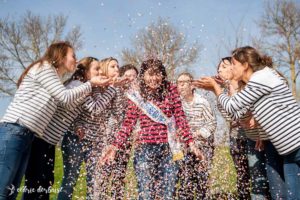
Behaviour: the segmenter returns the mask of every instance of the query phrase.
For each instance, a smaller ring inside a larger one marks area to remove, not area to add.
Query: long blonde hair
[[[118,60],[117,59],[112,57],[107,57],[109,58],[105,58],[99,61],[99,64],[102,71],[102,75],[107,76],[108,76],[108,67],[110,62],[112,61],[116,61],[118,64]]]

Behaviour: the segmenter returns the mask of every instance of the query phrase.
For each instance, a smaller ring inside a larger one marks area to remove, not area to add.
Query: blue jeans
[[[199,169],[200,165],[200,161],[197,159],[195,155],[190,152],[188,152],[185,156],[184,160],[180,163],[180,167],[178,176],[180,184],[178,188],[178,199],[187,200],[201,200],[208,199],[208,194],[209,184],[208,182],[210,166],[212,160],[213,154],[213,148],[202,148],[201,150],[205,155],[208,162],[208,167],[204,170],[200,171]]]
[[[168,144],[141,144],[135,149],[134,162],[135,174],[136,174],[138,185],[139,200],[143,200],[162,199],[166,200],[173,199],[177,177],[179,167],[177,163],[173,162],[171,153]]]
[[[64,170],[64,174],[61,185],[60,191],[58,195],[58,200],[71,200],[72,198],[73,190],[76,184],[77,180],[79,176],[80,170],[81,165],[84,159],[84,155],[82,151],[82,143],[80,143],[79,138],[78,136],[72,133],[68,132],[64,135],[64,136],[61,147],[62,151]]]
[[[288,192],[287,197],[288,200],[300,200],[300,149],[297,150],[293,152],[288,155],[284,156],[284,175]]]
[[[237,186],[238,198],[241,199],[250,199],[250,177],[248,165],[247,150],[247,142],[246,138],[242,138],[230,137],[230,153],[232,157],[236,171],[237,175]]]
[[[34,133],[27,128],[15,123],[7,123],[3,122],[5,123],[0,123],[0,176],[1,174],[0,183],[0,200],[9,199],[15,199],[18,193],[17,190],[19,188],[21,180],[25,172],[29,157],[32,143],[34,137]]]
[[[269,191],[268,182],[265,163],[266,161],[265,152],[263,151],[259,151],[255,150],[255,146],[256,142],[250,139],[247,139],[247,149],[249,170],[251,181],[252,188],[251,193],[251,199],[255,200],[259,200],[270,199],[270,195]]]
[[[25,177],[24,186],[30,190],[28,191],[23,191],[22,200],[28,200],[39,199],[50,200],[50,192],[47,190],[51,188],[54,182],[54,173],[55,151],[55,146],[46,142],[42,139],[35,137],[33,141],[31,146],[31,150],[27,166],[25,173]]]
[[[269,188],[271,195],[272,199],[287,199],[286,192],[286,188],[284,176],[283,165],[283,156],[279,155],[277,151],[273,145],[270,141],[265,141],[264,144],[265,148],[266,160],[266,165],[267,175],[269,182]]]
[[[83,161],[85,160],[87,176],[86,174],[87,192],[87,200],[92,200],[93,191],[92,191],[94,183],[93,180],[95,164],[93,160],[94,158],[92,155],[92,143],[87,140],[83,140],[79,141],[79,137],[73,133],[67,132],[64,137],[62,143],[62,149],[64,169],[64,174],[59,194],[58,195],[58,200],[67,200],[72,199],[73,190],[76,184],[80,172],[80,168]]]

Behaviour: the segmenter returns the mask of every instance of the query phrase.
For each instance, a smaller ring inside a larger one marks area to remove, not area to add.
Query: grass
[[[211,195],[213,199],[229,199],[228,195],[233,194],[233,196],[236,192],[235,183],[236,185],[236,176],[233,164],[231,157],[229,153],[229,148],[224,146],[218,146],[215,150],[215,155],[213,159],[213,167],[211,171],[210,178],[209,182],[211,191]],[[129,163],[126,180],[125,197],[127,199],[136,199],[137,195],[136,179],[134,173],[132,159],[132,157]],[[55,180],[52,191],[58,191],[60,186],[63,174],[63,170],[62,157],[61,151],[58,147],[56,150],[55,171]],[[75,188],[74,189],[73,199],[80,200],[85,199],[86,187],[85,177],[86,173],[85,174],[84,166],[82,166],[80,176]],[[50,196],[50,200],[55,200],[57,197],[57,192],[52,192]],[[21,199],[20,194],[19,194],[17,199]]]

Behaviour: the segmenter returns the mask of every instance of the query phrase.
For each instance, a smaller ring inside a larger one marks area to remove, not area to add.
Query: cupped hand
[[[111,80],[111,79],[105,76],[103,76],[99,75],[101,76],[96,76],[91,78],[90,81],[93,87],[94,86],[108,86]]]
[[[215,85],[218,83],[213,79],[215,78],[209,77],[203,77],[197,80],[193,81],[193,83],[192,83],[195,87],[200,88],[207,90],[209,90],[213,91],[215,87]]]
[[[122,77],[116,76],[112,78],[110,82],[110,86],[111,85],[115,87],[121,87],[128,83],[129,83],[129,79],[126,77]]]

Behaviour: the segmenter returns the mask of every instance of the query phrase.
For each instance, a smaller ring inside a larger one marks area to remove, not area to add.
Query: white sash
[[[183,159],[184,155],[183,154],[182,147],[179,141],[176,140],[176,125],[174,116],[168,118],[157,106],[152,103],[148,101],[144,101],[138,91],[132,91],[134,92],[126,93],[127,98],[131,100],[133,102],[142,110],[144,114],[146,114],[149,118],[158,123],[164,124],[167,126],[168,134],[168,141],[171,151],[173,155],[173,159],[174,161]]]

